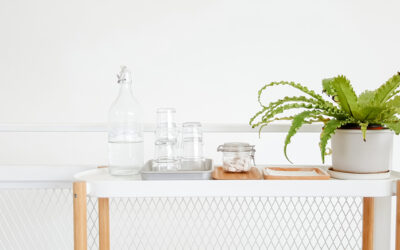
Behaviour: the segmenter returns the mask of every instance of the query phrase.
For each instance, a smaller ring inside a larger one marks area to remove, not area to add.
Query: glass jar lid
[[[237,142],[228,142],[230,143],[225,143],[222,145],[218,146],[217,151],[222,152],[255,152],[254,145],[250,145],[249,143]]]

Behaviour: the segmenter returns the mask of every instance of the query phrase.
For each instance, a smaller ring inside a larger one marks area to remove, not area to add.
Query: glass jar
[[[229,143],[225,143],[222,145],[218,146],[217,151],[219,152],[223,152],[223,167],[224,171],[231,172],[246,172],[250,170],[255,164],[254,157],[255,151],[254,146],[247,143],[237,142],[233,142]]]

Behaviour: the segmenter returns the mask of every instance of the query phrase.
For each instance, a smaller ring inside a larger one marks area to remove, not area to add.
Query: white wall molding
[[[107,132],[107,123],[0,123],[0,132]],[[234,124],[212,123],[204,123],[203,128],[204,132],[213,133],[259,133],[258,129],[253,129],[247,124]],[[272,124],[263,128],[262,132],[265,133],[287,132],[290,127],[290,123],[283,123],[279,124]],[[300,130],[300,132],[307,132],[316,133],[321,131],[322,124],[305,124]],[[154,123],[144,123],[144,132],[153,132],[155,127]]]

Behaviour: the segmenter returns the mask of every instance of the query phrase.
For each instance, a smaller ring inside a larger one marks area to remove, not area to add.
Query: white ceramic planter
[[[361,130],[357,129],[338,129],[332,137],[331,143],[332,151],[332,165],[334,170],[355,173],[375,173],[388,171],[391,167],[392,162],[393,138],[394,133],[388,129],[378,130],[368,130],[366,134],[366,141],[363,142]]]

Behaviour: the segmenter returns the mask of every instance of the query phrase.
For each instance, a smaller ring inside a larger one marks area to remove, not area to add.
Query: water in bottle
[[[109,112],[108,148],[109,150],[109,170],[112,175],[125,175],[138,174],[144,162],[143,156],[144,152],[141,112],[140,104],[138,102],[135,98],[132,91],[132,76],[128,69],[123,65],[119,74],[118,75],[119,93],[117,98],[112,105]]]

